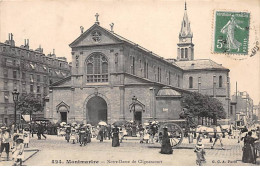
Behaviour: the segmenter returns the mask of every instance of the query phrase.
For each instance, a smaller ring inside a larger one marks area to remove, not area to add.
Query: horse
[[[221,126],[222,125],[212,126],[206,126],[198,125],[195,130],[196,133],[199,133],[199,137],[198,135],[197,140],[198,142],[201,137],[205,137],[205,136],[209,138],[210,138],[210,142],[212,142],[212,138],[216,138],[217,136],[222,137],[223,135],[223,130]]]

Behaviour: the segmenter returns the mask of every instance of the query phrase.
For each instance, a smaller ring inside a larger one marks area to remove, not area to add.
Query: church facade
[[[165,120],[178,119],[182,109],[180,101],[183,93],[195,91],[211,95],[214,97],[219,97],[227,111],[228,109],[228,77],[229,70],[211,60],[194,60],[194,52],[192,40],[193,36],[191,32],[186,9],[186,6],[181,31],[179,37],[177,60],[169,59],[167,60],[113,32],[113,25],[111,25],[111,30],[101,27],[97,15],[95,24],[83,33],[74,41],[70,45],[72,52],[72,71],[70,76],[53,84],[50,89],[50,93],[46,101],[45,113],[45,117],[53,122],[73,122],[97,124],[101,120],[110,123],[120,120],[132,120],[141,123],[151,120],[163,121]],[[216,77],[222,76],[221,87],[216,86]],[[223,96],[224,100],[221,100]]]

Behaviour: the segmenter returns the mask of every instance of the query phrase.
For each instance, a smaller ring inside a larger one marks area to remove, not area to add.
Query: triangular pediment
[[[97,45],[110,44],[118,43],[122,42],[120,39],[113,35],[113,32],[110,31],[96,24],[95,24],[83,33],[75,40],[68,46],[73,47],[86,46],[90,46]]]

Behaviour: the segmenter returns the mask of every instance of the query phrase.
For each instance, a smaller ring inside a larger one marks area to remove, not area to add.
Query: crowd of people
[[[47,140],[46,134],[55,134],[58,136],[63,136],[68,143],[77,144],[83,147],[92,142],[91,139],[96,139],[102,142],[105,140],[112,140],[112,147],[118,147],[126,137],[140,137],[140,144],[146,143],[153,144],[157,142],[161,142],[161,149],[160,153],[165,154],[172,154],[173,152],[172,146],[170,142],[170,132],[166,126],[163,126],[160,130],[160,123],[154,121],[150,121],[147,123],[141,124],[137,124],[134,122],[128,121],[130,122],[120,123],[106,124],[105,122],[101,122],[94,126],[90,124],[77,124],[76,122],[69,124],[63,122],[59,124],[41,123],[43,122],[31,123],[27,126],[15,127],[15,125],[8,126],[4,125],[0,128],[0,161],[3,152],[5,151],[7,160],[9,161],[10,153],[12,153],[11,158],[12,156],[13,165],[22,165],[24,158],[24,149],[29,147],[30,140],[36,133],[38,141],[43,138]],[[252,129],[248,129],[245,127],[240,129],[238,140],[238,142],[242,141],[244,142],[243,151],[242,162],[256,164],[257,153],[255,143],[257,140],[259,143],[260,133],[260,128]],[[196,162],[199,165],[206,161],[204,146],[202,142],[205,137],[201,131],[196,138],[195,152],[197,157]],[[224,137],[221,127],[216,126],[214,129],[214,140],[211,147],[212,149],[219,139],[222,150],[223,148],[222,138]],[[232,126],[232,130],[228,130],[228,136],[232,136],[234,131]],[[216,129],[219,127],[219,130]]]

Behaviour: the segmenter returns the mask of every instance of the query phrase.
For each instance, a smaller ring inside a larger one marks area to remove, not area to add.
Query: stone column
[[[119,116],[120,120],[125,120],[125,88],[123,87],[119,87],[120,91],[120,112]]]

